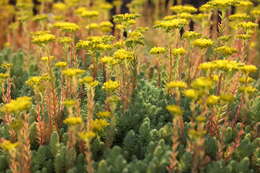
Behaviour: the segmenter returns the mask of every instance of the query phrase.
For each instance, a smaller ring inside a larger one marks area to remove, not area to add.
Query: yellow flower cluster
[[[102,112],[98,112],[97,115],[98,117],[105,118],[109,118],[113,115],[111,114],[113,113],[106,111]]]
[[[96,135],[97,134],[91,131],[88,132],[83,132],[79,133],[79,136],[81,140],[86,141],[91,141]]]
[[[213,87],[214,83],[212,80],[206,77],[200,77],[198,78],[193,81],[192,82],[191,84],[192,88],[197,89],[208,89],[212,87]]]
[[[192,46],[193,45],[200,48],[207,48],[213,45],[214,43],[211,39],[207,39],[201,38],[199,39],[197,39],[192,42]]]
[[[193,18],[193,15],[189,13],[184,12],[182,13],[177,14],[177,18],[182,19],[184,19],[189,20]]]
[[[75,105],[76,104],[76,100],[70,99],[66,99],[68,100],[63,101],[63,105],[68,106],[66,107],[71,107]]]
[[[0,142],[0,148],[3,148],[4,150],[11,151],[15,150],[15,149],[18,145],[17,141],[16,143],[13,143],[8,140],[4,140],[1,144]]]
[[[113,92],[114,91],[118,88],[119,88],[120,85],[119,84],[117,81],[113,81],[112,80],[108,81],[104,83],[102,88],[107,91],[109,92]]]
[[[81,117],[69,117],[67,118],[63,121],[63,122],[68,125],[72,125],[70,126],[74,125],[77,125],[82,123],[83,122]]]
[[[109,122],[105,121],[107,120],[101,119],[96,119],[91,122],[91,126],[93,129],[93,130],[97,131],[101,131],[102,130],[106,127],[109,126]]]
[[[176,105],[169,105],[167,106],[166,107],[166,108],[172,115],[181,116],[183,115],[183,111],[181,107]]]
[[[192,31],[188,31],[184,32],[184,33],[182,37],[186,39],[191,40],[199,38],[201,35],[202,34]]]
[[[61,62],[58,62],[54,65],[57,67],[62,68],[67,66],[67,62],[59,61]]]
[[[177,88],[187,88],[187,84],[185,82],[181,81],[172,81],[166,84],[166,88],[170,89]]]
[[[73,68],[69,68],[64,70],[63,69],[62,74],[68,77],[78,76],[83,74],[84,72],[85,74],[85,70]]]
[[[216,61],[206,62],[199,65],[199,69],[204,70],[220,70],[227,71],[242,70],[246,72],[253,72],[257,70],[257,68],[255,66],[251,65],[245,65],[241,63],[235,61],[229,60],[214,60]]]
[[[249,19],[251,17],[245,13],[237,13],[229,16],[229,20],[234,21],[244,21]]]
[[[35,16],[31,19],[34,21],[39,22],[37,21],[42,21],[48,19],[48,16],[45,14],[40,14]]]
[[[46,81],[50,79],[48,75],[44,75],[40,76],[35,76],[31,77],[25,82],[26,84],[27,85],[33,88],[35,88],[39,87],[42,83],[44,81]]]
[[[253,93],[257,91],[257,88],[256,88],[252,86],[243,86],[239,88],[239,92],[240,90],[241,92],[250,94]]]
[[[96,17],[100,14],[98,13],[100,12],[92,10],[88,10],[84,7],[79,7],[78,10],[77,8],[75,12],[78,16],[86,18],[91,18]]]
[[[196,100],[198,98],[199,94],[197,90],[193,89],[187,89],[183,91],[184,96],[188,97],[188,98]]]
[[[160,21],[156,23],[154,27],[157,28],[165,30],[167,32],[169,32],[175,29],[180,29],[187,25],[188,25],[189,21],[188,23],[188,20],[184,19],[171,19],[173,20]]]
[[[56,22],[58,23],[54,23],[53,26],[54,27],[60,29],[65,32],[74,32],[80,29],[78,25],[74,23],[66,22]]]
[[[47,61],[45,62],[52,61],[54,58],[54,56],[49,56],[47,57],[46,55],[45,57],[41,57],[41,61]]]
[[[183,56],[186,52],[187,51],[183,48],[175,48],[172,50],[172,54],[175,56]]]
[[[238,51],[234,48],[227,46],[220,46],[222,47],[218,47],[215,49],[216,53],[220,54],[222,56],[227,57],[225,56],[230,56]]]
[[[162,47],[154,47],[150,50],[150,54],[162,54],[166,52],[166,48]]]
[[[134,56],[133,52],[125,50],[126,49],[121,49],[117,50],[115,53],[114,51],[113,57],[118,60],[122,60],[120,61],[125,60],[131,60],[135,57]]]
[[[114,58],[110,56],[107,56],[100,58],[100,62],[106,64],[110,65],[114,65],[118,63],[118,61]]]
[[[45,33],[41,34],[38,34],[33,36],[32,38],[32,42],[36,44],[43,45],[41,44],[46,44],[55,40],[55,36],[51,34]]]
[[[220,99],[220,97],[219,96],[211,95],[207,98],[206,103],[209,105],[213,105],[217,104]]]
[[[0,80],[3,80],[8,78],[9,77],[11,76],[7,73],[0,73]]]
[[[91,87],[95,87],[100,83],[98,81],[94,80],[94,78],[90,76],[87,76],[79,80],[80,83],[86,84]]]
[[[213,0],[209,2],[209,6],[210,5],[215,8],[218,9],[225,9],[230,7],[236,3],[236,0]]]
[[[0,107],[0,111],[2,112],[9,113],[18,113],[24,111],[25,111],[31,108],[32,104],[32,100],[31,97],[24,96],[22,97],[18,97],[17,99],[9,101],[11,102],[9,103],[8,103]]]
[[[67,8],[66,4],[59,2],[58,3],[54,3],[52,7],[54,10],[55,11],[65,11]]]
[[[139,17],[141,16],[137,14],[126,13],[124,14],[120,14],[113,16],[113,21],[116,23],[128,23],[134,20]]]
[[[257,28],[258,24],[257,23],[249,22],[242,22],[237,25],[238,28],[242,28],[247,31],[247,30],[251,30]]]
[[[68,37],[62,37],[58,39],[58,42],[62,44],[68,44],[72,42],[73,42],[72,38]]]
[[[176,13],[195,13],[197,10],[195,7],[187,5],[178,5],[170,7],[170,10]]]

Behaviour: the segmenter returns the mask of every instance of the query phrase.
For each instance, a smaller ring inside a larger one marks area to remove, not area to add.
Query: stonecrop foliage
[[[259,77],[260,51],[260,7],[257,0],[212,0],[198,8],[188,5],[182,5],[180,0],[172,7],[173,1],[155,0],[133,0],[127,5],[129,13],[120,14],[123,3],[121,0],[114,0],[112,4],[102,0],[67,0],[61,1],[41,0],[38,5],[29,0],[17,0],[16,6],[9,5],[7,0],[0,0],[0,40],[5,42],[0,52],[0,169],[0,173],[163,173],[260,173],[260,81]]]

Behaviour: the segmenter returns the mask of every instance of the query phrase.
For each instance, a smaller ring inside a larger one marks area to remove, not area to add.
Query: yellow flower
[[[55,36],[54,35],[45,33],[46,34],[40,34],[32,37],[32,42],[40,45],[45,44],[46,44],[55,40]]]
[[[79,133],[79,136],[81,140],[85,141],[89,141],[93,139],[96,135],[97,134],[91,131],[87,132],[83,132]]]
[[[133,52],[128,51],[124,49],[120,49],[116,51],[113,55],[114,58],[120,60],[130,60],[134,58]]]
[[[96,119],[91,122],[91,128],[92,126],[93,130],[98,131],[102,130],[106,127],[110,125],[109,124],[106,120],[102,119]]]
[[[68,44],[72,42],[73,42],[72,38],[68,37],[62,37],[58,39],[58,42],[62,44]]]
[[[66,4],[59,2],[58,3],[54,3],[53,5],[53,9],[56,11],[65,11],[67,8]]]
[[[27,85],[33,88],[37,88],[38,87],[42,84],[42,82],[50,79],[49,76],[43,75],[41,76],[35,76],[31,77],[25,82],[26,84]]]
[[[199,95],[198,93],[199,92],[193,89],[186,89],[188,90],[184,90],[183,93],[186,97],[193,99],[197,99]]]
[[[108,81],[104,83],[102,88],[107,91],[111,91],[109,92],[115,91],[118,87],[119,89],[119,85],[120,86],[118,82],[116,81],[108,80],[110,81]]]
[[[249,22],[242,22],[237,25],[238,28],[242,28],[246,30],[249,30],[257,28],[258,24],[257,23]]]
[[[62,68],[67,66],[67,62],[59,61],[61,62],[58,62],[54,65],[57,67]]]
[[[56,22],[58,23],[54,23],[53,26],[54,27],[60,29],[65,32],[74,32],[80,29],[78,25],[74,23],[66,22]]]
[[[32,104],[32,100],[31,97],[24,96],[22,97],[18,97],[17,99],[9,101],[11,102],[9,103],[8,103],[0,107],[0,111],[2,112],[9,113],[18,113],[24,111],[25,111],[31,108]]]
[[[211,95],[207,98],[206,103],[209,105],[213,105],[217,104],[220,98],[219,96]]]
[[[191,130],[188,130],[188,134],[191,139],[196,140],[206,135],[206,130],[197,131],[193,129],[189,129]]]
[[[2,63],[1,67],[7,70],[11,69],[13,66],[13,64],[7,63],[3,64]]]
[[[223,93],[225,94],[221,94],[220,97],[221,101],[228,102],[228,103],[232,102],[235,98],[232,94],[228,93]]]
[[[83,74],[84,72],[85,74],[85,70],[73,68],[68,68],[70,69],[66,69],[62,71],[62,74],[69,77],[78,76]]]
[[[98,11],[94,11],[86,10],[87,11],[83,11],[80,15],[81,17],[90,18],[96,17],[100,14],[99,13]]]
[[[46,62],[53,60],[54,58],[54,56],[48,56],[50,57],[44,56],[46,57],[42,57],[41,60],[44,61],[48,61]]]
[[[225,57],[228,56],[229,56],[237,52],[238,51],[234,48],[226,46],[222,46],[220,47],[219,47],[215,49],[216,53],[220,54],[220,55]]]
[[[109,118],[113,115],[111,114],[113,113],[106,111],[102,112],[98,112],[97,115],[98,117],[105,118]]]
[[[236,0],[213,0],[208,3],[217,9],[224,9],[228,8],[233,5],[235,4]]]
[[[8,140],[4,140],[1,144],[0,142],[0,148],[3,148],[4,150],[11,151],[15,150],[15,149],[18,145],[17,141],[16,143],[13,143]]]
[[[172,50],[173,55],[177,56],[181,56],[185,54],[186,52],[187,51],[183,48],[176,48]]]
[[[100,60],[100,62],[106,64],[110,65],[114,65],[118,63],[118,61],[114,58],[110,56],[104,56],[106,57],[102,57]]]
[[[191,86],[196,89],[209,88],[213,87],[214,82],[210,79],[206,77],[200,77],[198,78],[193,81],[192,80]]]
[[[243,86],[239,88],[240,91],[244,93],[250,93],[248,94],[256,92],[258,90],[252,86]]]
[[[87,30],[93,30],[99,28],[99,25],[96,23],[91,23],[85,27]]]
[[[182,13],[178,13],[177,16],[178,18],[183,19],[187,19],[188,20],[193,18],[193,15],[189,13],[184,12]]]
[[[255,81],[256,80],[250,77],[241,77],[240,79],[239,77],[239,82],[244,83],[250,83]]]
[[[240,69],[245,72],[248,73],[252,73],[257,71],[257,67],[254,65],[245,65],[240,68]]]
[[[48,16],[45,14],[39,14],[41,15],[37,15],[32,18],[32,20],[38,22],[38,21],[42,21],[48,19]]]
[[[0,73],[0,80],[3,80],[8,78],[9,77],[11,76],[7,73]]]
[[[177,5],[170,7],[170,10],[176,13],[195,13],[197,10],[195,7],[187,5],[183,6],[185,5]]]
[[[196,117],[196,121],[201,122],[205,122],[206,121],[206,117],[202,115],[200,115]]]
[[[63,102],[62,104],[68,107],[71,107],[75,105],[76,104],[76,100],[70,99],[68,99],[64,101]]]
[[[182,108],[176,105],[169,105],[167,106],[166,107],[166,108],[172,115],[181,116],[183,115],[183,111]]]
[[[150,50],[150,54],[162,54],[166,52],[166,48],[162,47],[154,47]]]
[[[246,20],[250,18],[250,16],[245,13],[237,13],[229,16],[229,20],[234,21],[242,21]]]
[[[200,48],[207,48],[213,45],[214,43],[211,39],[207,39],[201,38],[199,39],[197,39],[192,42],[192,46],[193,45]]]
[[[185,82],[181,81],[172,81],[168,83],[167,82],[166,86],[168,89],[177,88],[187,88],[187,84]]]
[[[94,78],[90,76],[87,76],[79,80],[80,83],[86,84],[91,87],[95,87],[100,83],[98,81],[94,80]]]
[[[81,118],[79,117],[69,117],[67,118],[63,121],[63,122],[68,125],[77,125],[82,123],[83,122]]]
[[[184,32],[184,33],[182,37],[189,40],[196,39],[200,37],[201,35],[202,34],[192,31],[188,31]]]
[[[173,20],[160,21],[156,23],[154,27],[157,28],[163,29],[167,32],[169,32],[175,29],[180,29],[187,25],[188,25],[189,21],[188,23],[188,20],[184,19],[171,19]]]

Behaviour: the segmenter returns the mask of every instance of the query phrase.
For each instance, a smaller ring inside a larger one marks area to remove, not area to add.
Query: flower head
[[[197,39],[192,42],[193,45],[200,48],[207,48],[213,45],[214,43],[211,39],[207,39],[202,38],[198,39]]]
[[[30,97],[25,96],[21,97],[18,97],[17,99],[9,101],[11,102],[9,103],[8,103],[0,107],[0,111],[2,112],[9,113],[18,113],[24,111],[25,111],[31,108],[32,104],[32,98]]]
[[[113,81],[111,80],[109,81],[108,81],[104,83],[102,88],[107,91],[111,92],[117,90],[115,89],[119,88],[120,85],[119,84],[117,81]]]
[[[18,145],[17,141],[16,143],[13,143],[8,140],[4,140],[1,144],[0,142],[0,148],[4,148],[2,149],[9,151],[15,150],[15,149]]]
[[[77,125],[82,123],[83,122],[81,118],[82,117],[70,117],[66,118],[63,122],[68,125],[72,125],[70,126],[74,125]]]
[[[57,22],[53,24],[53,27],[57,28],[65,32],[74,32],[78,30],[79,30],[79,26],[77,24],[68,22]]]
[[[172,81],[168,83],[167,82],[166,86],[168,89],[177,88],[187,88],[187,84],[185,82],[181,81]]]
[[[63,69],[62,74],[68,77],[78,76],[83,74],[84,72],[85,74],[85,70],[73,68],[69,68],[64,70]]]
[[[154,47],[150,50],[150,54],[162,54],[166,52],[166,48],[162,47]]]
[[[181,116],[183,115],[183,111],[182,108],[176,105],[169,105],[167,106],[166,107],[166,108],[172,115]]]

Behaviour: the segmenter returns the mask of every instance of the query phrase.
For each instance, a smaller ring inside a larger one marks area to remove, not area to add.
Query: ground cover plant
[[[0,14],[1,40],[5,42],[0,52],[0,81],[1,85],[0,126],[0,173],[147,173],[260,173],[260,90],[259,70],[260,56],[259,52],[260,34],[259,30],[260,8],[258,1],[248,0],[212,0],[197,8],[177,2],[160,0],[133,0],[127,4],[130,13],[122,13],[122,0],[116,0],[111,3],[101,0],[66,0],[57,2],[52,0],[42,0],[36,5],[30,0],[17,0],[16,5],[9,5],[7,0],[0,0]]]

